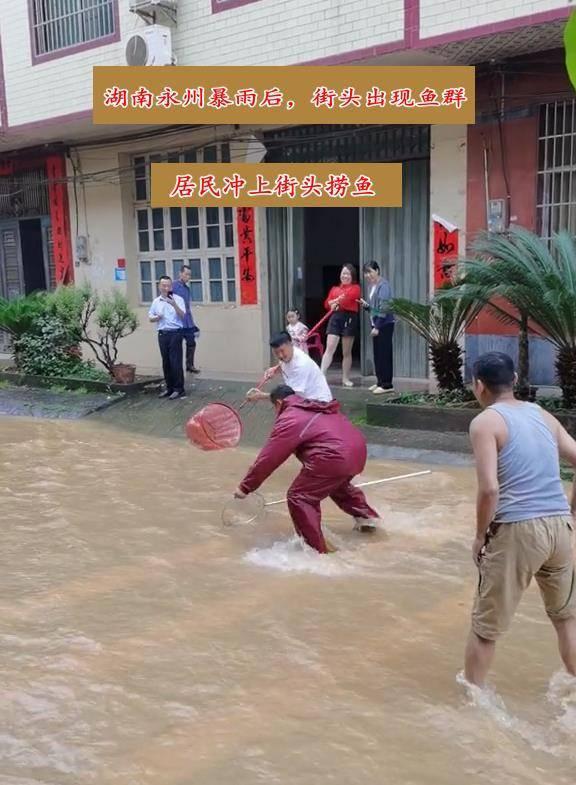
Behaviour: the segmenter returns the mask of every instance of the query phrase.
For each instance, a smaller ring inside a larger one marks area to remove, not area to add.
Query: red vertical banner
[[[434,267],[434,287],[436,291],[443,285],[452,281],[457,268],[459,235],[458,228],[434,217],[433,219]]]
[[[254,305],[258,303],[256,257],[256,248],[254,208],[237,208],[237,226],[239,257],[240,285],[240,305]]]
[[[68,200],[65,163],[64,156],[54,156],[46,157],[46,169],[48,185],[55,271],[56,284],[67,284],[73,282],[73,269]]]
[[[0,176],[11,176],[14,172],[14,160],[5,158],[0,158]]]

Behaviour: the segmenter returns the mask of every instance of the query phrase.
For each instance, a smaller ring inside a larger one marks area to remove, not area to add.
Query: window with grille
[[[33,29],[34,54],[38,57],[114,36],[116,32],[116,5],[119,0],[31,0],[31,21]]]
[[[140,281],[140,297],[142,303],[150,303],[157,295],[157,284],[160,277],[167,274],[176,279],[184,263],[191,268],[190,290],[192,303],[237,303],[237,282],[234,209],[230,207],[185,207],[151,208],[149,204],[150,192],[150,164],[158,162],[230,162],[229,145],[221,144],[174,154],[137,156],[133,163],[137,240]]]
[[[540,111],[538,182],[537,208],[539,233],[545,240],[550,240],[553,234],[566,229],[576,236],[576,100],[570,100],[542,105]]]

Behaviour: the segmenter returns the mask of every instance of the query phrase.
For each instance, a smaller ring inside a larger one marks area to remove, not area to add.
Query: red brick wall
[[[554,52],[527,60],[510,61],[505,67],[504,80],[497,74],[478,75],[477,82],[478,123],[468,128],[467,237],[470,243],[478,231],[486,228],[486,198],[484,148],[488,155],[488,177],[490,198],[501,198],[508,201],[510,222],[537,232],[536,204],[537,200],[538,135],[539,118],[538,104],[573,97],[575,92],[569,85],[564,69],[562,53]],[[502,324],[491,315],[483,312],[468,332],[472,334],[516,335],[516,328]],[[504,111],[519,110],[523,117],[503,119],[501,131],[494,114],[501,105],[502,93]],[[511,193],[507,194],[505,171]]]

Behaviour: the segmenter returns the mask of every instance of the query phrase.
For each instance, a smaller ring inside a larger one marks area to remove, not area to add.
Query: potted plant
[[[118,363],[112,367],[112,376],[115,381],[120,384],[132,384],[135,380],[135,376],[136,366],[132,364]]]
[[[506,324],[512,324],[518,327],[518,381],[516,392],[519,398],[525,400],[536,400],[537,387],[530,384],[529,339],[530,305],[532,297],[531,291],[532,283],[529,278],[527,266],[513,234],[480,232],[472,245],[474,258],[460,261],[461,273],[453,290],[441,295],[449,298],[461,296],[477,299],[500,321]]]
[[[104,366],[112,378],[117,382],[123,384],[129,384],[134,382],[136,369],[134,365],[118,363],[118,344],[121,339],[133,333],[138,328],[138,320],[136,315],[132,310],[126,297],[117,291],[101,296],[91,292],[85,300],[81,320],[81,340],[91,348],[97,361]]]
[[[536,390],[528,384],[528,323],[535,334],[551,343],[556,349],[555,365],[558,382],[562,390],[562,401],[565,408],[576,407],[576,243],[570,233],[564,232],[554,235],[550,245],[537,235],[521,227],[512,227],[506,235],[482,233],[473,248],[485,259],[465,262],[462,295],[479,297],[485,303],[493,297],[500,297],[512,306],[515,312],[508,312],[490,301],[490,308],[504,321],[518,325],[520,332],[519,377],[527,397],[533,398]]]
[[[391,310],[406,323],[428,343],[430,359],[440,390],[447,392],[464,391],[464,382],[462,372],[463,359],[460,341],[466,329],[479,312],[482,306],[476,299],[463,297],[453,298],[443,298],[438,296],[425,304],[414,302],[401,298],[394,299],[391,304]],[[446,284],[444,290],[452,288],[452,284]]]

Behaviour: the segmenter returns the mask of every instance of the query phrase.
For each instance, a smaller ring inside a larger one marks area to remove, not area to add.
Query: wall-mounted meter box
[[[502,199],[492,199],[488,201],[488,218],[487,223],[489,232],[500,233],[506,231],[507,227],[506,204],[506,200]]]

